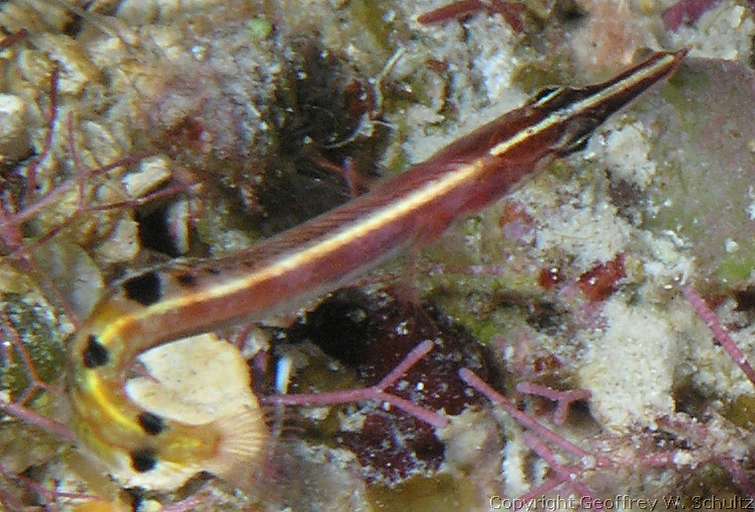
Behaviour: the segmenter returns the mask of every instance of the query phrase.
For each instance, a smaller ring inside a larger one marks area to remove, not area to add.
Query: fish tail
[[[214,457],[205,466],[206,470],[236,486],[241,489],[247,490],[253,487],[261,465],[264,465],[265,457],[270,440],[270,436],[262,413],[260,409],[247,406],[240,413],[236,412],[232,415],[215,420],[210,424],[212,429],[219,433],[219,443]]]

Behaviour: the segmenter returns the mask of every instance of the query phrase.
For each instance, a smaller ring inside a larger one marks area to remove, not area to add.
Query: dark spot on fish
[[[153,304],[160,300],[162,294],[160,277],[157,272],[152,271],[127,279],[123,284],[124,289],[128,298],[146,306]]]
[[[214,267],[206,267],[205,269],[208,274],[215,275],[219,275],[221,272],[222,271],[218,268]]]
[[[100,343],[95,335],[89,334],[87,345],[83,352],[83,363],[85,367],[90,369],[102,366],[108,363],[109,359],[109,353],[106,347]]]
[[[134,470],[141,473],[153,470],[157,463],[156,454],[154,450],[150,448],[146,448],[144,449],[137,450],[131,453],[131,465]]]
[[[186,287],[193,287],[196,283],[196,276],[189,272],[184,272],[175,276],[176,280],[182,285]]]
[[[165,429],[165,425],[161,417],[149,412],[142,412],[137,418],[140,425],[145,432],[150,435],[158,435]]]

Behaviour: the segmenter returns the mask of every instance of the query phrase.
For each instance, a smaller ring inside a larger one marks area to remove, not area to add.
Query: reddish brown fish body
[[[456,141],[429,159],[344,205],[262,243],[241,255],[236,255],[226,263],[215,263],[203,270],[248,282],[232,293],[218,296],[216,301],[201,300],[164,313],[158,322],[173,334],[174,329],[188,332],[207,328],[208,318],[214,318],[220,323],[239,317],[258,317],[287,307],[341,284],[357,273],[363,272],[406,246],[435,239],[456,219],[477,211],[519,185],[554,157],[562,156],[579,149],[598,125],[652,85],[673,72],[684,57],[680,54],[658,53],[643,63],[604,83],[577,89],[562,88],[545,91],[524,106],[506,114]]]
[[[675,71],[684,57],[685,52],[657,53],[644,62],[604,83],[577,89],[563,88],[546,89],[522,107],[506,114],[444,148],[433,157],[346,204],[234,256],[191,267],[184,265],[146,272],[124,281],[101,303],[75,338],[71,349],[72,392],[77,429],[83,442],[104,459],[114,459],[114,454],[130,457],[136,471],[147,472],[162,462],[178,467],[204,467],[217,472],[243,461],[218,459],[248,456],[223,445],[225,432],[214,425],[189,426],[168,420],[159,422],[131,402],[123,391],[125,373],[139,354],[163,343],[240,319],[259,320],[282,310],[290,310],[306,300],[333,289],[407,247],[436,239],[454,220],[477,211],[517,187],[552,158],[566,155],[583,147],[593,130],[614,112]]]

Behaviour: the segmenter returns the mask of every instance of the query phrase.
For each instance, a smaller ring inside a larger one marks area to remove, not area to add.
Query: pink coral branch
[[[28,37],[29,33],[27,29],[23,28],[16,32],[8,35],[3,38],[0,42],[0,49],[6,49],[14,45],[20,41]]]
[[[702,297],[690,286],[687,286],[682,289],[683,293],[698,315],[712,332],[716,340],[723,348],[740,368],[751,382],[755,386],[755,372],[744,354],[726,330],[721,324],[717,316],[710,308]]]
[[[326,406],[372,400],[387,403],[406,412],[436,428],[442,428],[448,425],[448,420],[441,415],[423,408],[407,400],[383,391],[388,387],[392,385],[408,372],[407,371],[433,349],[433,341],[425,340],[407,354],[405,358],[375,386],[364,388],[325,393],[280,395],[273,395],[263,398],[263,403],[275,405],[290,405],[307,407],[318,406]]]
[[[453,2],[418,16],[417,21],[423,25],[429,25],[441,23],[454,19],[461,19],[467,16],[483,10],[493,13],[501,14],[514,31],[520,33],[525,29],[521,17],[525,10],[524,6],[518,3],[502,0],[461,0]]]
[[[383,390],[392,385],[408,372],[408,370],[416,364],[428,354],[433,349],[433,342],[430,340],[425,340],[410,351],[400,363],[375,386],[376,389]]]
[[[418,23],[425,25],[440,23],[453,19],[459,19],[465,16],[478,12],[484,8],[483,2],[479,0],[462,0],[447,4],[441,7],[420,15],[417,19]]]
[[[37,189],[37,172],[40,166],[48,157],[51,152],[53,143],[53,139],[59,111],[58,104],[58,85],[60,73],[59,69],[56,65],[52,71],[50,78],[49,107],[47,118],[48,123],[46,136],[41,154],[35,160],[29,167],[27,173],[27,188],[26,195],[29,199]]]
[[[383,392],[376,392],[373,399],[385,402],[398,408],[412,415],[436,428],[445,428],[448,424],[448,420],[443,416],[423,408],[406,399]]]
[[[569,476],[567,475],[556,474],[547,480],[542,484],[532,489],[525,494],[517,498],[514,502],[514,510],[517,511],[527,507],[528,504],[539,497],[547,494],[569,480]]]
[[[25,508],[24,504],[15,496],[10,492],[0,487],[0,503],[4,506],[9,510],[24,510]]]
[[[207,501],[207,496],[198,496],[194,495],[196,496],[191,496],[180,501],[163,507],[162,510],[164,512],[185,512],[195,510],[201,505]]]
[[[0,314],[0,331],[7,335],[4,337],[9,340],[10,344],[14,347],[15,351],[20,357],[31,379],[31,383],[28,387],[19,397],[15,399],[17,403],[24,404],[33,397],[36,390],[41,389],[56,394],[62,394],[61,390],[52,387],[43,381],[38,372],[30,354],[23,341],[19,333],[11,321],[7,312],[4,309]],[[9,360],[11,359],[5,345],[3,345],[1,354]]]
[[[682,436],[693,443],[702,447],[704,456],[695,462],[695,467],[707,461],[719,465],[728,471],[732,478],[732,482],[750,497],[755,498],[755,486],[739,461],[740,455],[735,448],[729,448],[730,444],[721,438],[722,432],[713,434],[709,425],[700,423],[695,419],[683,414],[677,414],[670,417],[662,417],[657,419],[657,423],[663,427],[678,432]],[[737,435],[739,431],[735,430],[728,435]],[[673,462],[673,456],[669,462]],[[714,413],[713,418],[717,418]]]
[[[10,224],[14,225],[18,225],[31,219],[42,210],[58,202],[73,188],[78,185],[80,177],[74,177],[56,187],[36,202],[13,215],[7,215],[2,219],[0,219],[0,228],[4,227]],[[139,155],[129,156],[110,163],[103,166],[86,172],[84,178],[90,179],[121,167],[125,167],[136,163],[151,155],[148,153]]]
[[[517,391],[524,393],[543,397],[553,401],[557,402],[557,407],[554,413],[554,424],[561,425],[565,422],[568,411],[571,404],[576,401],[588,400],[591,396],[591,391],[582,389],[563,391],[555,390],[546,386],[528,382],[524,382],[517,385]]]
[[[548,463],[551,468],[559,475],[570,488],[581,495],[583,500],[586,499],[593,504],[592,508],[595,510],[603,510],[602,505],[597,500],[591,490],[584,484],[576,479],[585,469],[578,467],[569,467],[561,465],[552,451],[540,438],[528,432],[524,432],[524,442],[544,460]]]
[[[0,400],[0,410],[21,420],[26,423],[37,427],[49,433],[54,435],[60,439],[71,443],[75,442],[76,438],[75,434],[65,425],[38,414],[20,405],[14,403],[10,403]]]
[[[97,499],[97,497],[89,494],[74,493],[62,492],[48,489],[43,485],[25,476],[16,474],[10,471],[0,463],[0,475],[10,480],[14,480],[19,482],[24,486],[42,497],[48,505],[54,503],[59,499],[81,500],[88,501]],[[25,507],[18,510],[27,510]]]
[[[491,387],[470,370],[466,368],[462,368],[459,372],[461,379],[470,386],[485,396],[503,409],[516,420],[520,424],[536,433],[542,438],[552,443],[562,449],[566,452],[580,458],[593,458],[593,455],[572,443],[555,432],[546,427],[533,418],[521,411],[510,401]],[[612,465],[611,461],[603,457],[598,457],[595,462],[600,466],[608,466]]]
[[[720,456],[715,460],[718,464],[728,471],[732,478],[732,481],[744,492],[751,498],[755,500],[755,486],[740,463],[731,457]]]

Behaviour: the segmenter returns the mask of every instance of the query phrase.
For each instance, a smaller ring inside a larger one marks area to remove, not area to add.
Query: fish
[[[686,49],[675,52],[656,52],[644,61],[602,83],[580,87],[548,87],[524,104],[448,145],[427,160],[382,183],[345,204],[238,253],[215,260],[184,262],[138,273],[116,284],[69,342],[69,390],[73,413],[72,424],[82,448],[107,465],[115,466],[126,461],[134,472],[146,475],[161,468],[195,468],[232,481],[240,468],[260,462],[270,438],[261,409],[253,407],[202,425],[190,425],[161,416],[138,406],[124,391],[129,369],[141,353],[178,339],[240,321],[260,321],[283,312],[289,312],[367,272],[408,247],[420,247],[440,237],[453,221],[474,213],[519,187],[554,160],[583,149],[594,130],[613,114],[676,71],[686,55]]]

